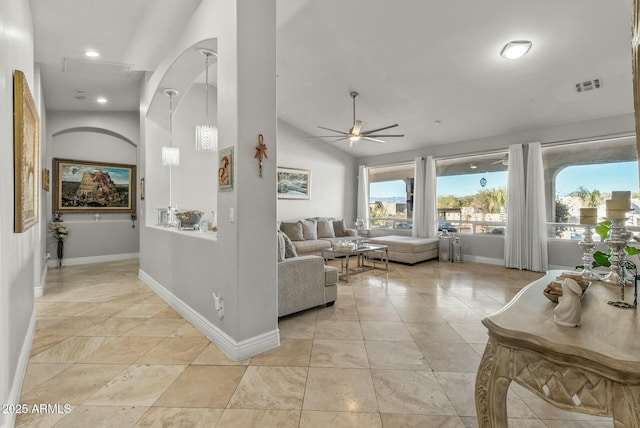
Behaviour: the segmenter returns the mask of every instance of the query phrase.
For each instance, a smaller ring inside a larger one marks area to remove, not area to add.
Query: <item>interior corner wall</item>
[[[40,228],[38,224],[22,233],[14,233],[14,176],[13,89],[13,75],[15,68],[23,71],[34,96],[33,89],[37,87],[34,66],[33,26],[29,2],[22,0],[3,0],[0,4],[0,55],[2,59],[0,65],[0,106],[0,404],[10,404],[11,395],[20,392],[11,388],[18,373],[22,349],[28,337],[30,323],[34,308],[35,260],[40,250]],[[0,412],[0,426],[11,421],[11,416]],[[40,100],[35,99],[36,105],[40,105]]]
[[[307,134],[282,120],[278,120],[278,167],[305,169],[311,171],[310,200],[296,200],[278,199],[278,220],[286,220],[320,216],[344,218],[349,225],[355,221],[355,211],[357,196],[357,166],[355,157],[318,139],[309,139]]]
[[[52,162],[54,158],[71,159],[87,161],[138,165],[139,116],[137,112],[104,113],[100,112],[50,112],[47,132],[50,149],[50,156],[47,161],[48,167],[51,171],[51,191],[47,193],[46,204],[49,208],[46,219],[49,222],[55,209],[52,197],[55,184]],[[130,213],[102,213],[97,222],[94,213],[65,213],[63,219],[70,226],[71,231],[64,247],[64,262],[79,262],[83,258],[89,258],[93,261],[115,256],[138,254],[139,250],[139,231],[138,222],[132,223]],[[47,251],[55,257],[56,251],[56,242],[48,236]],[[138,176],[133,186],[138,190]]]

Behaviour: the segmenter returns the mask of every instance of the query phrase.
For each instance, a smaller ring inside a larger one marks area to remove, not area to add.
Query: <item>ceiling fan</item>
[[[386,142],[378,138],[395,137],[404,137],[404,134],[377,134],[377,132],[396,127],[399,125],[395,124],[374,129],[363,131],[362,128],[362,121],[356,119],[356,97],[360,94],[353,90],[350,94],[353,101],[353,125],[349,131],[350,132],[345,132],[321,126],[318,126],[318,128],[337,133],[339,135],[333,135],[313,136],[307,138],[338,138],[330,143],[334,143],[348,139],[349,141],[349,147],[353,147],[358,141],[363,140],[379,143],[383,143]]]

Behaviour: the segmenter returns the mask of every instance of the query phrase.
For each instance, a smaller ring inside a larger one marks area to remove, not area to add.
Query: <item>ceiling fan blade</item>
[[[374,142],[377,143],[385,143],[385,141],[379,139],[368,137],[361,137],[361,139],[368,141]]]
[[[372,134],[365,134],[362,136],[367,137],[372,137],[376,138],[377,137],[403,137],[406,135],[402,134]]]
[[[339,138],[337,137],[344,138],[340,135],[324,135],[320,136],[308,136],[304,138]]]
[[[394,124],[392,125],[391,125],[375,129],[364,131],[360,133],[362,134],[368,134],[384,130],[399,126],[397,125],[399,124]]]
[[[357,120],[355,121],[350,133],[352,135],[359,135],[362,125],[363,122],[359,120]]]
[[[329,141],[329,144],[331,144],[344,140],[348,139],[350,137],[343,137],[333,141]]]
[[[348,133],[341,131],[333,129],[320,126],[317,126],[318,128],[334,132],[344,135],[348,135]]]

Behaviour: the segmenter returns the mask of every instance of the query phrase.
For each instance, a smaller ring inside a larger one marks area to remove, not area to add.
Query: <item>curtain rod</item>
[[[541,147],[552,147],[565,145],[570,144],[601,142],[612,141],[630,138],[634,138],[636,136],[635,132],[627,132],[629,133],[611,134],[603,135],[594,137],[577,139],[556,141],[556,142],[541,143]]]
[[[570,144],[586,143],[612,141],[635,137],[636,136],[635,132],[627,132],[629,133],[611,134],[607,134],[594,137],[555,141],[553,142],[541,143],[541,147],[552,147]],[[509,147],[480,151],[469,152],[462,154],[456,154],[441,156],[434,156],[434,159],[439,160],[445,160],[482,155],[489,155],[508,152]],[[369,165],[365,164],[368,168],[383,167],[390,167],[404,165],[414,162],[415,157],[413,160],[401,161],[385,164]],[[420,158],[425,160],[425,155]]]

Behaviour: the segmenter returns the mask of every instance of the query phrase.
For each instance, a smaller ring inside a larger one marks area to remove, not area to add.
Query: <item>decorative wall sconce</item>
[[[215,152],[218,148],[218,130],[216,126],[209,124],[209,107],[208,91],[209,87],[208,80],[208,71],[210,58],[216,59],[217,55],[214,51],[202,48],[198,51],[205,56],[205,123],[196,125],[195,130],[195,147],[196,151],[207,152]]]

